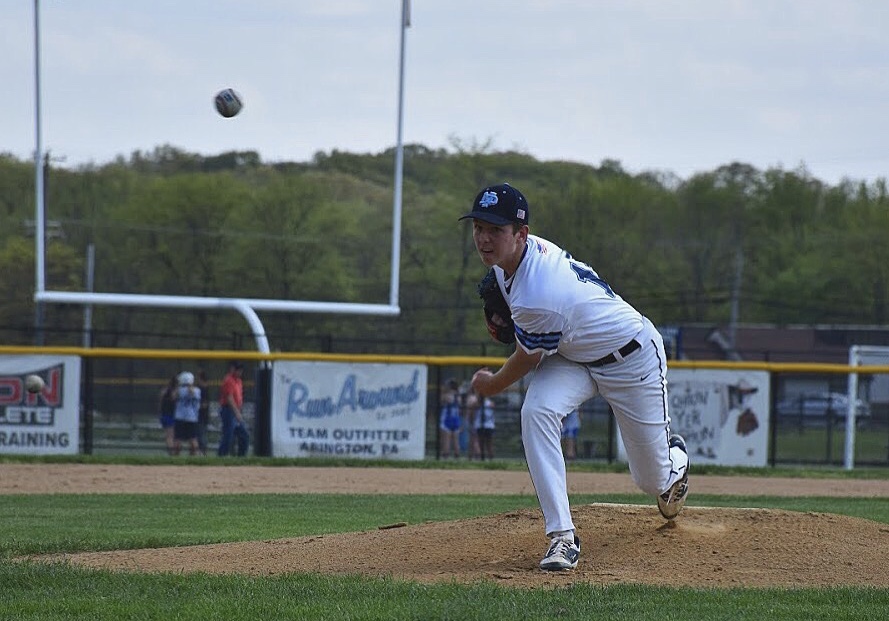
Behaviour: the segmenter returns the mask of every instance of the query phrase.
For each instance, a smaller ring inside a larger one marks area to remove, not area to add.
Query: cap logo
[[[479,206],[487,208],[496,205],[499,201],[497,194],[495,192],[488,191],[484,192],[484,193],[479,201]]]
[[[516,218],[519,220],[524,220],[526,215],[524,209],[518,209],[516,214]]]

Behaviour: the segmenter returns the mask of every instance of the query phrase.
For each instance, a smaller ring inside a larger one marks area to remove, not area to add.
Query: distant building
[[[707,325],[691,325],[666,329],[665,341],[670,340],[676,348],[673,352],[666,348],[672,358],[682,360],[718,360],[848,364],[850,348],[854,345],[883,346],[889,348],[889,327],[877,326],[804,326],[740,325],[735,329],[735,344],[732,344],[727,326]],[[788,374],[779,376],[772,399],[779,399],[797,395],[834,392],[846,394],[848,377],[844,374]],[[879,410],[889,410],[889,374],[872,376],[859,376],[859,396]],[[889,353],[885,360],[876,360],[867,364],[889,365]]]
[[[731,360],[785,362],[813,362],[847,364],[849,359],[849,348],[853,345],[866,345],[889,346],[889,327],[873,326],[795,326],[779,327],[767,325],[739,325],[735,331],[735,343],[733,347],[726,326],[708,325],[685,325],[680,328],[678,336],[673,336],[679,341],[678,359],[697,360]],[[670,328],[669,335],[674,335],[675,328]]]

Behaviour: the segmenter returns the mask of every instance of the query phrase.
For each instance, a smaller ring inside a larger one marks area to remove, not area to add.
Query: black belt
[[[617,351],[621,357],[625,357],[636,350],[641,348],[641,344],[637,340],[633,339]],[[617,358],[613,353],[605,356],[592,362],[588,363],[588,366],[595,367],[600,367],[617,362]]]

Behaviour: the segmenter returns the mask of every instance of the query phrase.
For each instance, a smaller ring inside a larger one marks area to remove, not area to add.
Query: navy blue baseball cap
[[[520,191],[508,184],[502,184],[486,187],[476,196],[471,212],[463,216],[458,220],[470,218],[481,220],[497,226],[503,226],[515,223],[526,226],[529,222],[529,209],[528,202]]]

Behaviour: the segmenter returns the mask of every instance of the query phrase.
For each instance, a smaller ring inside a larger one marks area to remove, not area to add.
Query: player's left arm
[[[484,397],[492,396],[498,394],[526,375],[538,365],[543,356],[543,352],[528,353],[521,347],[517,347],[513,353],[498,371],[493,372],[486,368],[481,369],[474,374],[471,384],[473,389]]]

